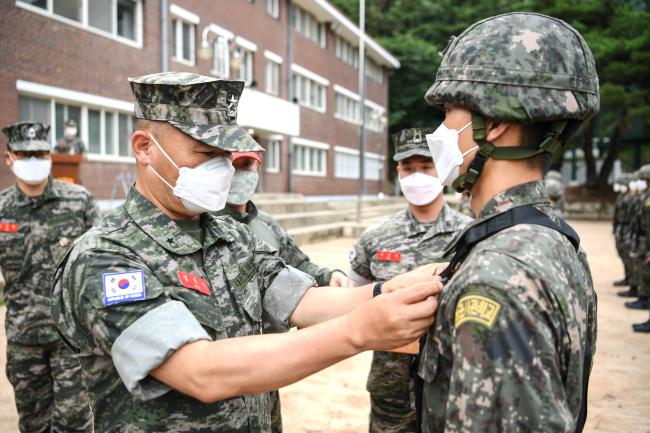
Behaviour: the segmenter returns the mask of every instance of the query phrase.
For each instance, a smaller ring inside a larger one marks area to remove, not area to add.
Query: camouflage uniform
[[[247,225],[256,237],[270,245],[287,264],[312,276],[319,286],[328,286],[333,270],[322,268],[311,262],[309,258],[297,245],[289,235],[269,214],[258,210],[251,200],[246,205],[246,213],[242,214],[227,206],[220,214],[227,215],[239,222]],[[282,433],[281,405],[278,391],[270,393],[272,407],[271,420],[273,433]],[[265,333],[272,330],[265,329]]]
[[[81,371],[72,353],[62,342],[52,321],[49,310],[50,289],[56,266],[75,239],[97,222],[98,212],[93,196],[83,187],[50,179],[42,195],[31,197],[26,195],[15,185],[0,193],[0,266],[6,280],[4,298],[7,308],[5,327],[7,339],[7,376],[14,388],[20,431],[25,432],[88,432],[92,431],[90,408],[81,381]],[[50,151],[47,139],[48,128],[39,123],[22,122],[5,127],[11,151]],[[36,133],[33,140],[25,138],[30,128]]]
[[[630,270],[629,255],[623,240],[625,231],[629,223],[628,220],[628,213],[629,193],[628,184],[630,176],[626,174],[622,174],[616,181],[616,184],[626,188],[626,192],[620,191],[616,198],[613,219],[613,232],[617,252],[623,263],[625,271],[625,280],[629,280]]]
[[[442,253],[444,248],[462,228],[470,222],[470,218],[444,204],[438,217],[435,221],[425,223],[417,221],[408,209],[400,211],[383,221],[367,228],[350,252],[350,260],[351,270],[357,275],[368,281],[386,281],[398,275],[428,263],[445,262],[450,258]],[[374,351],[367,386],[371,400],[371,407],[369,431],[373,433],[410,433],[416,431],[413,381],[410,376],[410,364],[412,356],[408,354]],[[413,143],[410,129],[403,132],[395,137],[396,149],[395,159],[399,161],[417,154],[430,157],[430,153],[424,140]]]
[[[589,350],[595,346],[596,328],[596,296],[584,251],[578,252],[565,236],[554,229],[535,224],[518,224],[485,238],[476,244],[447,283],[440,297],[435,323],[427,334],[418,371],[424,386],[422,428],[423,432],[574,432],[580,419],[584,379],[591,368]],[[472,25],[446,49],[434,83],[424,97],[431,104],[453,103],[472,111],[472,132],[479,149],[472,157],[468,170],[453,181],[458,190],[472,190],[483,169],[491,169],[479,163],[487,159],[526,159],[544,153],[556,154],[583,120],[597,112],[599,105],[598,82],[592,53],[578,32],[562,21],[534,13],[512,13],[489,18]],[[531,206],[558,223],[561,219],[551,207],[542,180],[513,186],[493,196],[479,213],[477,223],[520,206]],[[496,147],[486,139],[485,119],[526,124],[551,121],[549,135],[535,147]]]
[[[102,432],[270,432],[270,411],[268,394],[240,396],[204,404],[148,376],[149,372],[159,366],[175,350],[194,341],[223,339],[259,334],[264,324],[283,330],[288,329],[290,316],[304,294],[315,283],[311,277],[285,264],[268,245],[254,237],[248,228],[225,216],[217,217],[205,212],[199,217],[202,235],[195,238],[133,188],[124,205],[103,219],[101,224],[79,239],[57,272],[52,299],[52,315],[61,334],[78,354],[93,410],[95,429]],[[241,93],[244,83],[217,80],[192,74],[164,73],[132,80],[136,96],[136,116],[148,118],[143,112],[155,113],[175,126],[174,113],[196,116],[196,123],[210,116],[211,126],[182,124],[205,144],[219,148],[230,147],[239,150],[257,150],[258,145],[232,122],[225,125],[216,122],[229,116],[217,112],[235,108],[224,98],[210,99],[227,92],[235,100]]]
[[[646,202],[650,197],[650,192],[647,188],[634,194],[631,209],[631,234],[629,246],[629,254],[631,259],[632,267],[633,280],[637,289],[638,300],[625,303],[625,307],[636,309],[648,309],[648,298],[650,294],[650,270],[645,262],[650,242],[650,233],[646,229]],[[638,170],[636,182],[644,181],[650,184],[650,165],[645,165]]]

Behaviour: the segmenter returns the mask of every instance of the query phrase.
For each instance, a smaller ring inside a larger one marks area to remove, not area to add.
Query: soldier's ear
[[[486,124],[487,133],[486,140],[493,143],[498,144],[494,142],[499,140],[499,139],[511,134],[516,127],[515,124],[508,122],[499,122],[491,121]],[[511,145],[509,142],[507,145]]]
[[[151,162],[152,147],[155,146],[150,136],[146,131],[140,130],[136,130],[133,134],[131,138],[131,142],[132,150],[134,156],[137,162],[144,165],[149,165]]]
[[[5,164],[9,167],[11,167],[12,163],[11,161],[10,154],[9,150],[5,150],[3,155],[4,157]]]

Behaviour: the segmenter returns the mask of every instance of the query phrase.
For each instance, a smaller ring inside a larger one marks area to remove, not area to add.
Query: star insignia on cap
[[[231,117],[236,117],[236,108],[238,101],[238,99],[233,95],[232,94],[230,98],[228,101],[228,116]]]
[[[419,130],[414,132],[413,142],[415,143],[419,143],[422,142],[422,138],[421,131],[420,132]]]
[[[32,139],[36,137],[36,132],[34,128],[35,127],[31,127],[27,130],[26,135],[26,137],[30,139]]]

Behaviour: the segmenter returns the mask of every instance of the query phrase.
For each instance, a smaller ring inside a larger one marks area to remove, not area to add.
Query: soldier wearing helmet
[[[564,186],[562,182],[562,176],[559,172],[555,171],[549,171],[546,176],[545,181],[545,186],[550,200],[553,207],[557,210],[560,215],[563,215],[564,211]]]
[[[645,189],[641,195],[640,216],[640,225],[639,230],[642,234],[645,242],[641,243],[639,248],[636,252],[640,263],[639,288],[639,298],[637,301],[637,307],[642,306],[645,299],[645,309],[650,308],[648,301],[650,294],[650,193],[647,188],[650,183],[650,165],[644,165],[639,171],[639,178],[642,182],[638,185],[640,189],[645,186]],[[636,332],[650,333],[650,320],[639,324],[633,324],[633,330]]]
[[[440,296],[436,321],[423,340],[418,371],[422,388],[419,414],[423,432],[461,432],[518,431],[574,432],[582,429],[586,414],[586,391],[596,334],[596,295],[585,253],[579,247],[579,237],[552,207],[542,181],[552,154],[559,152],[581,123],[599,110],[599,90],[593,55],[580,33],[561,20],[533,13],[509,13],[479,21],[449,42],[435,80],[425,97],[430,104],[445,107],[445,121],[427,140],[441,180],[459,191],[470,190],[472,208],[478,219],[454,243],[454,259],[441,275],[448,282]]]

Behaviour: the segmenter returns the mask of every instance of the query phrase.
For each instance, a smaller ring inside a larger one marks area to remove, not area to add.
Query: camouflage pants
[[[650,265],[645,263],[645,257],[639,258],[639,265],[638,263],[639,269],[640,281],[639,288],[639,296],[646,296],[650,297]]]
[[[622,239],[616,239],[615,245],[616,245],[617,252],[623,263],[625,272],[625,276],[629,278],[631,274],[631,260],[629,256],[629,252],[627,246]]]
[[[27,346],[8,342],[6,374],[14,389],[16,405],[19,417],[19,428],[21,432],[37,433],[54,432],[93,432],[92,417],[87,395],[81,383],[81,371],[79,363],[70,349],[61,341],[39,346]]]
[[[271,428],[272,433],[282,433],[282,427],[281,406],[279,392],[275,391],[270,393],[271,409]]]
[[[416,429],[414,386],[410,374],[411,355],[387,352],[374,352],[366,389],[370,392],[371,408],[369,427],[369,433],[414,433]]]

